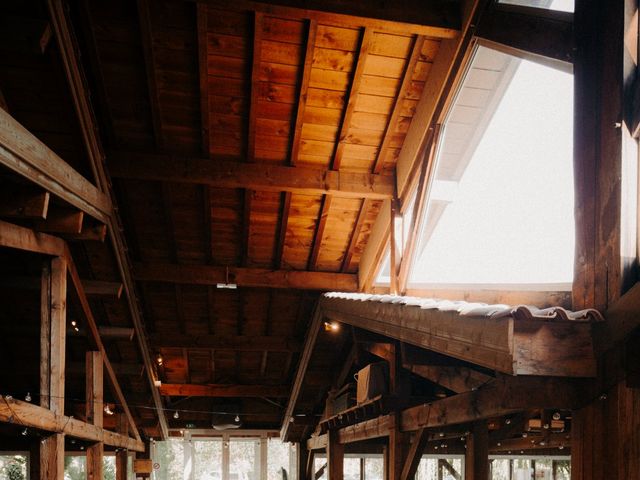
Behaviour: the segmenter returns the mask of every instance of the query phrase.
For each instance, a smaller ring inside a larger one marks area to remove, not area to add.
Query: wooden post
[[[310,470],[309,462],[313,462],[313,457],[312,452],[308,450],[303,442],[300,442],[297,446],[297,452],[296,452],[298,456],[297,461],[298,480],[307,480],[311,477],[308,474],[309,468]]]
[[[400,417],[396,414],[390,414],[388,445],[387,478],[389,480],[401,480],[403,467],[405,462],[405,455],[407,434],[400,431]]]
[[[128,461],[128,457],[129,453],[127,449],[120,449],[116,451],[116,480],[127,480]],[[125,414],[118,414],[117,419],[117,430],[119,434],[128,435],[128,420]]]
[[[337,430],[331,430],[328,435],[326,451],[327,457],[328,479],[331,480],[343,480],[344,458],[344,445],[339,443]]]
[[[468,435],[467,442],[467,447],[465,457],[465,480],[489,480],[488,445],[488,428],[486,420],[478,421],[473,424],[472,432]]]
[[[66,322],[67,274],[66,260],[62,257],[55,257],[44,265],[41,277],[41,359],[40,382],[40,400],[41,406],[45,407],[60,415],[64,415],[65,357]],[[40,478],[51,480],[64,480],[64,434],[56,433],[42,439],[40,447]]]
[[[97,351],[90,351],[86,353],[86,417],[88,423],[92,423],[96,426],[102,428],[103,424],[103,356],[101,352]],[[97,442],[87,448],[86,469],[88,480],[102,480],[103,476],[103,464],[104,446],[102,442]]]

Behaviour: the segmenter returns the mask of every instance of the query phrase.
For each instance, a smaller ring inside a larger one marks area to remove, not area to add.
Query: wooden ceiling
[[[412,13],[413,2],[387,9],[395,21],[363,17],[359,6],[309,4],[310,10],[249,2],[119,1],[69,1],[67,9],[82,73],[91,97],[131,261],[151,352],[163,385],[160,389],[171,427],[192,423],[204,428],[241,414],[243,427],[278,428],[319,290],[358,290],[357,275],[361,255],[384,200],[395,196],[395,165],[442,41],[458,36],[458,2],[444,1]],[[64,75],[62,58],[54,40],[26,55],[12,47],[3,47],[0,87],[10,113],[88,179],[92,173],[83,153],[82,127],[75,114]],[[120,374],[135,414],[148,435],[157,435],[154,406],[141,369],[141,356],[131,341],[120,339],[107,344],[108,354],[122,365]],[[75,243],[72,251],[83,276],[89,280],[118,281],[112,247],[100,242]],[[99,325],[129,327],[133,323],[123,299],[99,297],[93,305]],[[350,351],[350,332],[344,332],[314,359],[314,372],[336,368]],[[35,1],[3,3],[3,11],[22,23],[49,22],[45,3]],[[333,379],[319,374],[308,402],[319,406]],[[237,284],[237,289],[217,288],[217,284]]]

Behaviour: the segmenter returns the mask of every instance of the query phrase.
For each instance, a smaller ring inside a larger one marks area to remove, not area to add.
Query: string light
[[[158,352],[156,359],[157,364],[160,366],[164,365],[163,364],[163,358],[161,354],[159,353]]]
[[[28,429],[26,428],[20,433],[24,436],[28,435]]]
[[[239,415],[236,415],[234,420],[236,421],[234,422],[240,422],[240,418]]]
[[[109,415],[113,415],[114,413],[111,409],[109,404],[105,404],[104,409],[103,409],[105,414]]]
[[[325,331],[338,331],[340,327],[339,328],[339,324],[335,322],[331,322],[325,321],[324,323],[324,327]]]
[[[175,419],[179,419],[179,412],[176,410],[174,413],[173,418]]]
[[[555,419],[556,421],[561,419],[561,414],[559,412],[555,412],[552,417],[554,421]]]
[[[31,398],[30,392],[28,392],[25,397],[25,401],[27,402],[31,402],[32,400],[32,396]]]

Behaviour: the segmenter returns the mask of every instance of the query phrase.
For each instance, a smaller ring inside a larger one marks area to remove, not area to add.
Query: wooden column
[[[120,449],[116,451],[116,480],[127,480],[128,459],[129,451],[126,449]],[[119,434],[128,435],[128,420],[125,414],[118,414],[117,419],[117,430]]]
[[[331,430],[328,434],[327,445],[326,450],[327,458],[328,480],[343,480],[344,458],[344,445],[339,443],[338,438],[338,430]]]
[[[406,454],[407,434],[400,431],[400,417],[396,414],[390,414],[388,445],[387,458],[387,480],[401,480]]]
[[[299,442],[297,449],[298,458],[297,465],[298,474],[297,476],[298,480],[307,480],[311,477],[308,473],[310,469],[310,464],[313,460],[312,452],[307,449],[303,442]]]
[[[87,422],[93,424],[98,427],[102,428],[103,424],[103,356],[101,352],[95,351],[90,351],[86,353],[86,413]],[[96,442],[87,448],[86,466],[87,476],[87,480],[102,480],[103,476],[103,464],[104,446],[102,442]]]
[[[55,257],[43,266],[41,278],[41,354],[40,387],[40,405],[45,407],[60,415],[64,413],[66,315],[67,281],[67,269],[66,260],[61,257]],[[42,439],[40,447],[40,478],[51,480],[64,480],[64,434],[56,433]]]
[[[486,420],[478,421],[473,424],[472,432],[467,436],[467,447],[465,457],[465,480],[489,480],[488,439],[488,429]]]

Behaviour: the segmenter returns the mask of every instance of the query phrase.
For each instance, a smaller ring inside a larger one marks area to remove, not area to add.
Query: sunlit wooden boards
[[[366,56],[362,56],[361,77],[357,91],[353,91],[355,69],[361,54],[364,27],[326,24],[320,21],[271,13],[225,9],[217,5],[199,5],[198,16],[206,16],[206,44],[209,154],[214,158],[331,168],[338,142],[342,140],[340,169],[367,172],[377,169],[383,173],[391,172],[441,40],[373,30]],[[313,268],[322,271],[354,271],[379,204],[370,201],[362,214],[363,200],[334,197],[322,208],[322,196],[293,194],[285,200],[280,193],[250,191],[241,199],[241,192],[216,192],[211,198],[213,212],[218,202],[224,203],[225,221],[212,217],[211,230],[221,227],[220,244],[216,245],[216,236],[212,235],[212,250],[229,262],[244,254],[237,250],[246,236],[246,265],[251,266],[304,269],[308,267],[318,223],[323,221],[326,227],[319,232]],[[354,106],[347,124],[343,125],[350,92]],[[418,39],[420,48],[418,59],[407,68]],[[248,212],[240,213],[248,197]],[[249,226],[238,224],[247,219]],[[399,111],[392,119],[393,108]],[[384,152],[380,150],[386,137]]]

